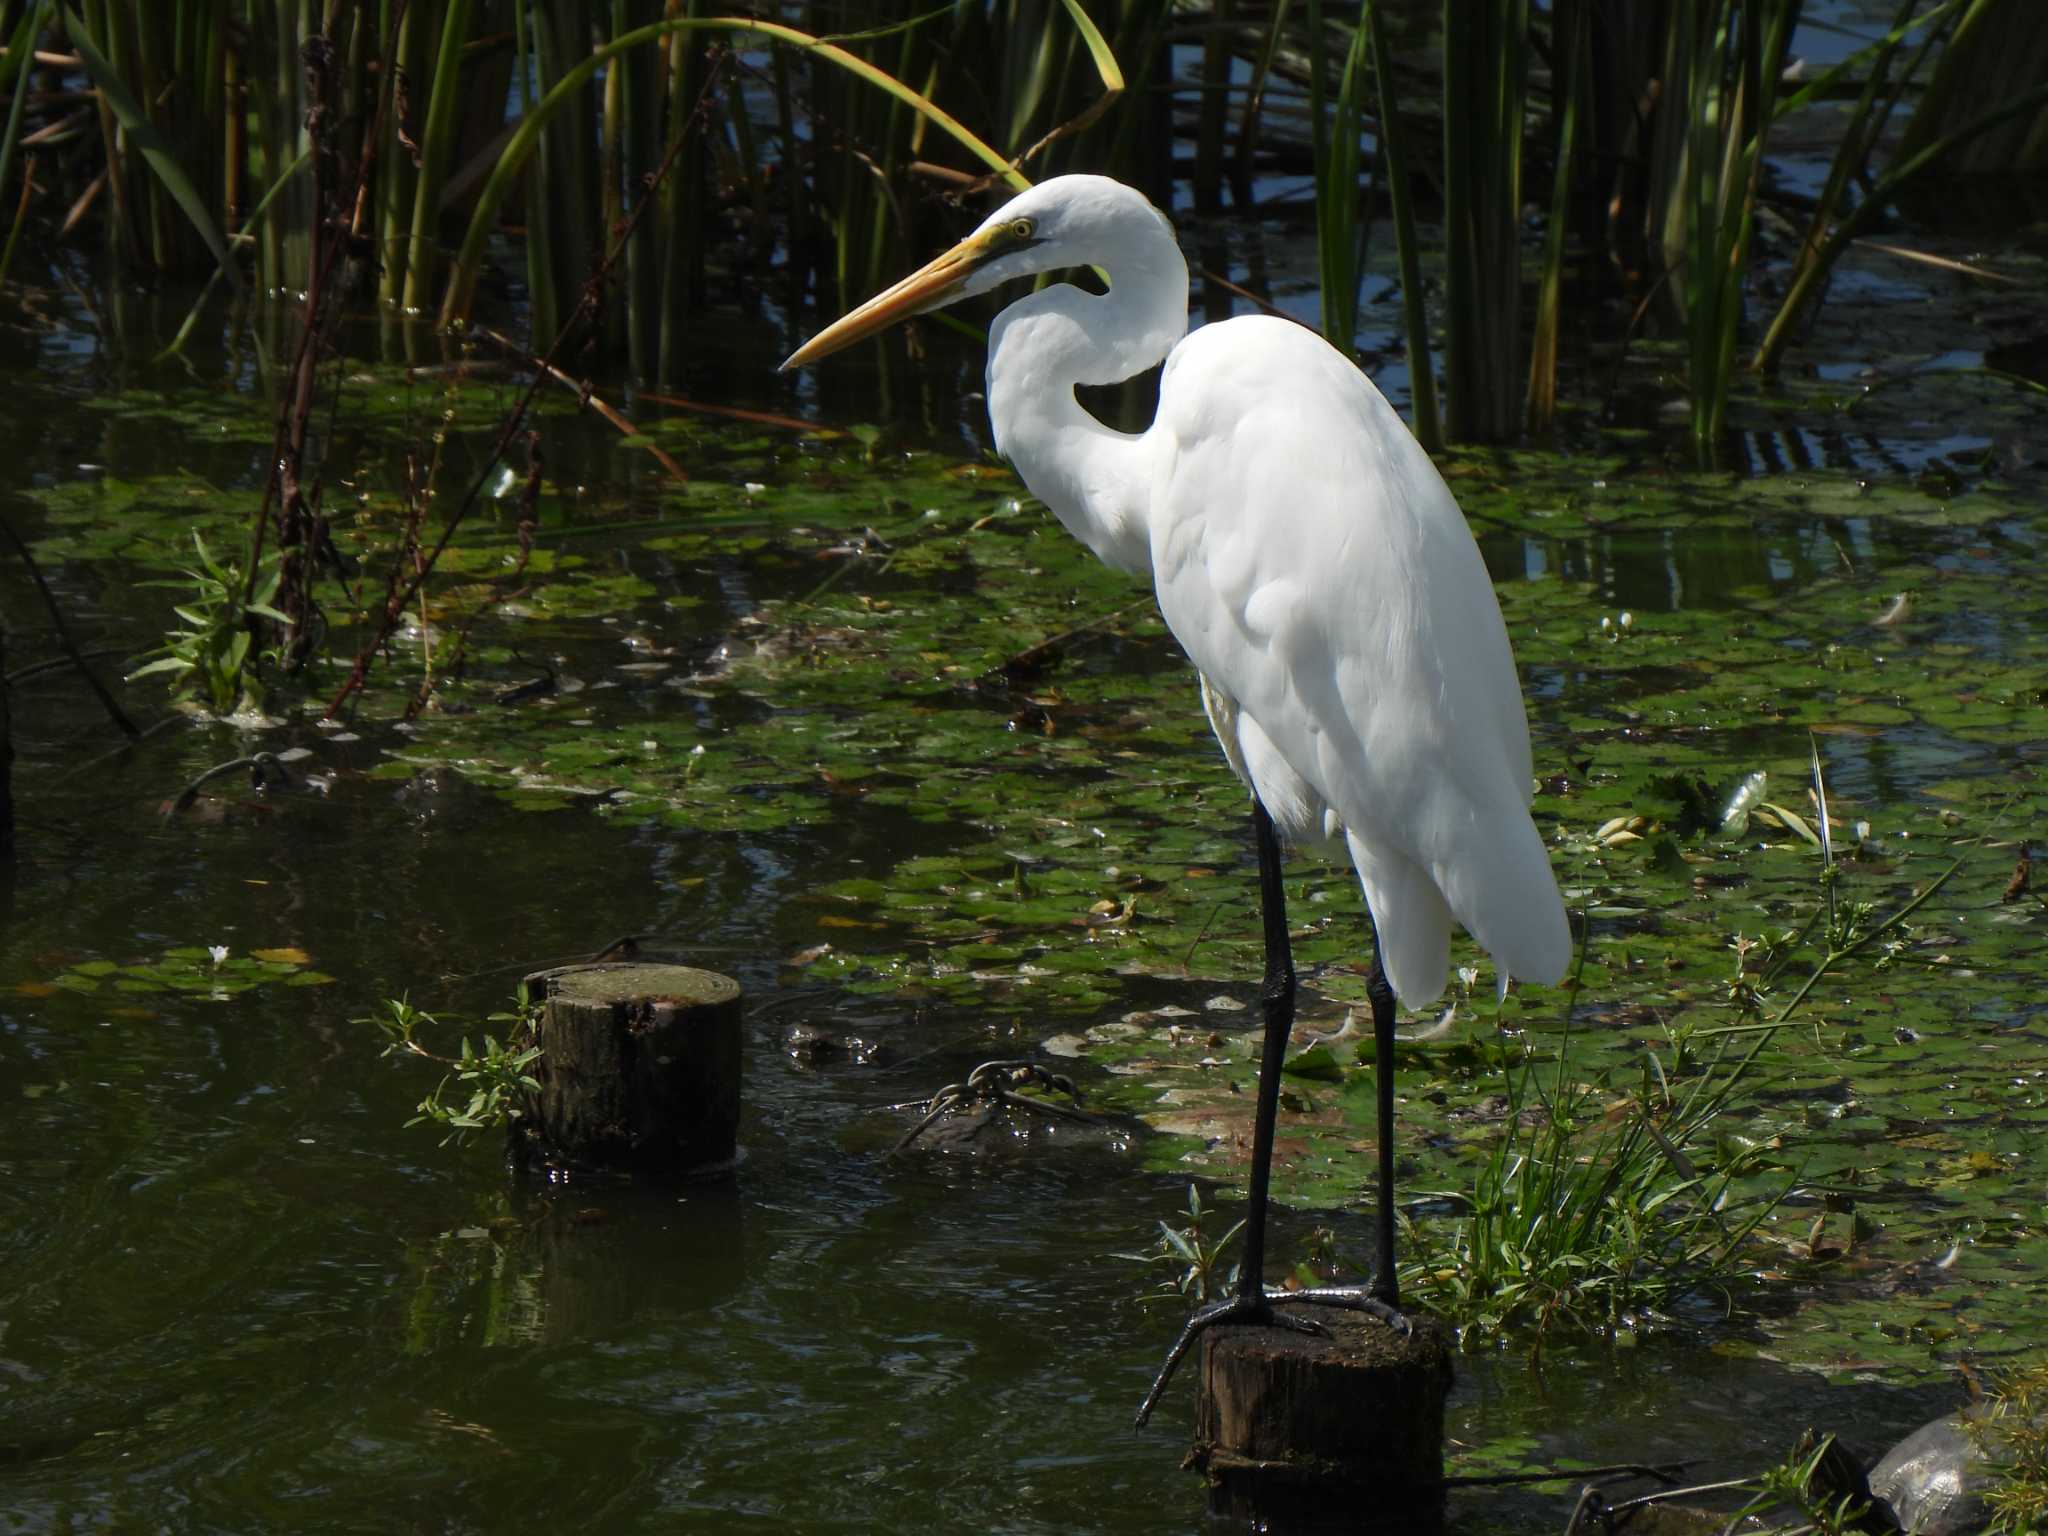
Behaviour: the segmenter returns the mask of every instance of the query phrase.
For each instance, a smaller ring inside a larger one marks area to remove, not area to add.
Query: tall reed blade
[[[1419,240],[1392,57],[1385,34],[1379,0],[1365,0],[1363,20],[1370,37],[1378,108],[1378,136],[1384,183],[1388,189],[1401,275],[1414,430],[1422,446],[1431,453],[1441,452],[1444,444],[1421,273]]]
[[[436,266],[434,251],[441,199],[453,152],[454,125],[461,105],[461,78],[464,48],[470,37],[471,0],[447,0],[442,13],[438,47],[425,122],[419,135],[420,165],[413,206],[403,303],[408,312],[421,313],[432,304]]]
[[[1368,71],[1369,29],[1357,26],[1346,41],[1336,100],[1326,110],[1327,44],[1330,34],[1323,23],[1321,0],[1309,0],[1312,129],[1316,178],[1317,241],[1323,334],[1349,356],[1355,348],[1367,226],[1359,196],[1361,101]]]
[[[1520,262],[1521,166],[1529,0],[1444,0],[1444,110],[1446,289],[1446,376],[1449,434],[1460,440],[1503,441],[1514,436],[1520,424],[1522,396]]]
[[[1539,275],[1527,399],[1527,423],[1532,432],[1547,431],[1554,423],[1557,410],[1557,375],[1562,317],[1563,268],[1574,188],[1581,169],[1577,163],[1580,99],[1589,67],[1588,0],[1558,0],[1553,10],[1553,117],[1557,123],[1553,188],[1542,268]]]

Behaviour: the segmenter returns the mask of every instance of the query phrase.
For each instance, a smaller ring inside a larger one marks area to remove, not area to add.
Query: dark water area
[[[1251,972],[1097,974],[1089,1008],[884,983],[901,926],[826,898],[926,860],[977,859],[1033,835],[1021,822],[919,814],[914,796],[822,797],[793,819],[771,772],[712,817],[603,815],[637,790],[510,781],[494,739],[434,738],[373,709],[333,731],[297,707],[268,726],[191,716],[128,750],[72,675],[59,669],[13,689],[20,860],[0,867],[0,1531],[960,1530],[1058,1533],[1213,1530],[1184,1471],[1185,1385],[1144,1432],[1129,1421],[1182,1311],[1135,1299],[1158,1275],[1126,1260],[1216,1167],[1146,1154],[1147,1135],[1036,1135],[1004,1155],[887,1157],[900,1110],[981,1060],[1163,1003],[1252,998]],[[1539,765],[1676,753],[1724,786],[1760,762],[1796,774],[1817,728],[1831,787],[1897,849],[1940,839],[1944,812],[2001,841],[2042,835],[2041,622],[2048,561],[2042,398],[1972,372],[1981,363],[2039,380],[2048,341],[2039,299],[1995,335],[1967,282],[1856,257],[1781,392],[1742,400],[1733,464],[1708,478],[1675,469],[1679,427],[1653,348],[1574,364],[1618,379],[1608,409],[1542,450],[1453,461],[1523,660]],[[1984,941],[1966,991],[1844,999],[1827,1050],[1786,1070],[1798,1090],[1836,1078],[1883,1102],[1856,1049],[1948,1008],[1953,1051],[1915,1068],[1890,1121],[1774,1104],[1767,1113],[1814,1130],[1815,1168],[1900,1157],[1883,1216],[1899,1246],[1847,1279],[1802,1279],[1610,1340],[1464,1354],[1450,1408],[1455,1472],[1691,1460],[1702,1480],[1758,1470],[1816,1423],[1868,1456],[1961,1399],[1952,1359],[2034,1349],[2045,1219],[2037,1138],[2048,1058],[2038,994],[2039,915],[1996,910],[2011,852],[1975,866],[1948,927]],[[520,1181],[490,1135],[453,1147],[407,1122],[433,1075],[386,1057],[365,1015],[396,996],[472,1020],[506,1004],[522,972],[585,955],[625,931],[742,981],[748,1000],[743,1161],[731,1180],[666,1190]],[[548,617],[537,646],[589,690],[548,705],[553,750],[588,726],[660,756],[859,710],[749,682],[705,681],[754,620],[798,608],[826,574],[804,521],[746,524],[759,475],[839,474],[841,446],[735,437],[618,384],[606,396],[670,445],[740,530],[714,550],[660,547],[682,515],[653,462],[573,412],[551,414],[544,546],[582,557],[589,604]],[[72,633],[105,678],[120,677],[171,623],[163,552],[126,554],[64,519],[64,487],[142,486],[134,516],[179,519],[157,475],[246,497],[258,484],[293,314],[280,307],[173,362],[151,362],[187,299],[107,291],[95,311],[48,293],[0,309],[1,511],[38,548]],[[931,332],[932,367],[869,349],[793,381],[772,372],[812,316],[708,314],[691,399],[877,429],[877,455],[970,464],[985,447],[975,347]],[[1059,768],[1059,743],[1014,749],[1051,808],[1187,762],[1207,830],[1183,864],[1250,862],[1175,647],[1138,622],[1075,654],[1061,681],[1084,725],[1107,739],[1132,698],[1180,711],[1165,743]],[[383,476],[440,409],[429,381],[465,355],[422,328],[359,327],[327,461]],[[1613,806],[1545,809],[1569,893],[1617,954],[1662,897],[1586,845]],[[881,602],[991,601],[992,569],[860,563],[839,593]],[[1455,1494],[1458,1531],[1556,1531],[1571,1499],[1558,1488]],[[288,792],[217,782],[190,813],[162,808],[211,764],[289,742],[311,750]],[[1231,277],[1300,267],[1299,220],[1283,212],[1218,237]],[[52,656],[39,596],[16,560],[0,557],[9,669]],[[955,689],[924,702],[915,731],[1020,740],[979,696]],[[1273,1251],[1300,1253],[1317,1225],[1364,1250],[1363,1207],[1304,1202],[1278,1217]],[[1367,360],[1404,407],[1395,295],[1369,281]],[[532,674],[515,621],[484,626],[490,687]],[[920,510],[862,491],[841,509],[906,545]],[[875,962],[841,981],[787,963],[824,939]],[[1059,567],[1078,619],[1106,612],[1116,584]],[[449,484],[482,468],[486,431],[450,437]],[[151,679],[119,690],[145,724],[165,714],[165,692]],[[818,1063],[789,1045],[805,1025],[856,1047]],[[620,669],[640,636],[670,662],[668,676]],[[1983,1154],[1992,1181],[1950,1186],[1951,1161]],[[1901,591],[1915,606],[1905,630],[1872,626]],[[1952,1119],[1924,1168],[1900,1150]],[[1728,897],[1730,930],[1776,919]],[[1912,676],[1889,693],[1847,667]]]

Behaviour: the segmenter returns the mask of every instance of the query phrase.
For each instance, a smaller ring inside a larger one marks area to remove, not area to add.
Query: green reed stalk
[[[545,134],[546,157],[537,170],[543,193],[554,202],[554,306],[565,326],[576,308],[583,285],[606,244],[595,172],[600,152],[597,113],[588,100],[578,100],[576,110],[562,113]],[[529,114],[544,111],[548,93],[578,68],[587,53],[588,39],[569,26],[561,14],[539,6],[533,11],[533,22],[543,50],[542,98],[529,109]]]
[[[1903,161],[1931,146],[1978,103],[2005,101],[2048,73],[2048,46],[2042,42],[2039,8],[2019,0],[1972,0],[1951,33],[1896,152]],[[1997,147],[2005,151],[1986,163],[1972,163],[1973,156],[1962,156],[1956,164],[1965,171],[2022,174],[2042,167],[2027,165],[2024,139]]]
[[[397,20],[395,58],[384,62],[393,87],[404,82],[403,104],[396,93],[387,112],[378,149],[377,215],[379,275],[378,300],[386,308],[395,311],[403,301],[411,234],[410,214],[418,175],[411,152],[400,141],[401,132],[416,139],[420,106],[413,93],[424,79],[420,68],[431,29],[426,6],[407,3]],[[394,9],[402,0],[380,0],[379,37],[393,37]],[[518,4],[514,14],[523,20],[528,7]]]
[[[537,173],[528,177],[524,187],[525,239],[523,243],[528,294],[530,335],[536,339],[553,336],[559,330],[553,269],[554,234],[552,230],[553,200],[548,196],[545,177]],[[530,110],[535,97],[540,68],[528,5],[513,5],[514,36],[513,95],[516,115],[523,119]]]
[[[599,219],[609,247],[609,232],[625,227],[625,179],[628,174],[624,160],[625,82],[630,73],[630,55],[614,60],[604,73],[602,90],[601,135],[599,166]],[[616,351],[624,318],[618,305],[606,305],[600,317],[606,328],[605,344]],[[614,0],[615,16],[622,21],[622,0]]]
[[[660,160],[655,150],[664,95],[657,90],[657,77],[663,49],[652,47],[633,51],[622,63],[625,189],[629,211],[651,194],[641,178],[653,171]],[[658,295],[661,262],[656,248],[656,222],[651,216],[637,221],[627,239],[624,311],[628,338],[628,365],[634,377],[645,380],[654,376],[659,336]]]
[[[1521,156],[1529,11],[1528,0],[1444,0],[1444,90],[1446,298],[1446,371],[1449,434],[1460,440],[1502,441],[1519,428],[1524,369],[1520,363],[1520,248]]]
[[[1701,28],[1688,95],[1691,130],[1688,160],[1692,189],[1684,283],[1688,334],[1692,437],[1708,453],[1722,436],[1735,360],[1762,164],[1785,60],[1801,7],[1800,0],[1735,0],[1727,11],[1706,10],[1695,18]]]
[[[1387,42],[1379,0],[1366,0],[1363,19],[1370,36],[1379,118],[1379,150],[1391,206],[1400,269],[1415,434],[1426,451],[1440,453],[1444,445],[1420,265],[1420,250],[1391,50]]]
[[[692,33],[677,31],[662,48],[667,103],[664,154],[676,154],[675,164],[660,187],[657,214],[661,257],[660,326],[656,357],[656,375],[662,382],[673,382],[680,376],[693,289],[701,275],[703,256],[700,219],[694,216],[703,183],[702,152],[692,143],[677,151],[677,142],[690,132],[690,118],[701,86],[698,50]],[[733,118],[742,124],[746,111],[743,95],[734,84]],[[742,132],[742,156],[751,173],[752,152]],[[672,17],[678,9],[695,17],[698,7],[693,0],[686,6],[671,6]],[[802,177],[791,174],[792,190],[800,196]]]
[[[1360,102],[1367,74],[1370,33],[1366,27],[1355,27],[1347,43],[1335,103],[1326,103],[1328,33],[1324,25],[1320,0],[1309,0],[1311,121],[1316,183],[1317,245],[1324,336],[1348,356],[1353,354],[1357,333],[1365,238],[1370,225],[1361,216],[1359,189],[1361,117]]]
[[[1918,0],[1902,0],[1891,30],[1870,62],[1864,87],[1843,131],[1795,261],[1795,275],[1809,265],[1816,254],[1826,225],[1837,215],[1851,178],[1862,171],[1890,112],[1891,96],[1880,109],[1879,98],[1887,80],[1891,60],[1910,22]],[[1922,47],[1933,42],[1938,29],[1930,28]]]
[[[809,55],[845,69],[925,116],[1014,186],[1029,186],[1029,179],[1010,169],[1007,159],[945,111],[892,76],[843,49],[782,24],[745,18],[676,18],[636,29],[591,52],[562,75],[531,110],[506,146],[479,193],[441,309],[442,324],[451,326],[467,318],[472,303],[484,248],[502,203],[534,152],[542,132],[607,62],[632,48],[647,45],[685,30],[716,29],[766,37],[797,47]]]
[[[148,170],[208,249],[232,286],[240,285],[230,252],[205,200],[180,163],[173,148],[155,128],[141,103],[130,93],[114,64],[96,45],[76,13],[64,12],[71,44],[83,60],[107,111],[119,122],[119,142],[131,144]],[[107,135],[110,156],[115,152],[116,136]]]
[[[422,313],[433,303],[434,239],[439,223],[439,208],[454,147],[454,129],[461,103],[462,50],[470,32],[471,0],[446,0],[426,120],[416,136],[420,147],[420,167],[414,196],[402,303],[407,312]]]
[[[1547,431],[1554,424],[1557,408],[1557,375],[1562,317],[1561,308],[1564,261],[1573,191],[1579,169],[1576,163],[1580,98],[1590,66],[1587,0],[1559,0],[1553,11],[1553,117],[1557,124],[1552,198],[1542,266],[1539,274],[1527,398],[1527,423],[1531,432]]]
[[[2048,81],[2019,96],[2000,103],[1894,167],[1874,185],[1849,215],[1837,223],[1790,287],[1759,348],[1753,366],[1760,373],[1773,373],[1802,313],[1817,297],[1820,286],[1843,250],[1887,208],[1905,186],[1940,163],[1953,150],[2023,114],[2048,108]]]
[[[32,49],[47,20],[50,7],[46,0],[31,0],[10,38],[7,60],[0,62],[0,90],[13,90],[5,130],[0,135],[0,198],[4,198],[13,160],[17,152],[32,72]],[[29,174],[25,171],[22,192],[0,254],[0,285],[5,283],[23,226],[30,193]],[[4,790],[5,763],[0,763],[0,790]],[[0,836],[9,830],[8,824],[0,819]]]
[[[0,195],[4,193],[18,147],[32,72],[32,52],[51,10],[50,0],[35,0],[24,11],[9,40],[7,57],[0,61],[0,91],[12,91],[5,134],[0,136]]]
[[[1235,152],[1231,166],[1233,197],[1239,206],[1249,207],[1252,201],[1252,176],[1267,85],[1284,36],[1292,0],[1275,0],[1270,14],[1264,43],[1254,64],[1241,112]]]

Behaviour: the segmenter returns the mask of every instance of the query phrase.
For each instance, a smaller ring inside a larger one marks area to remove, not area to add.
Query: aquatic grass
[[[1365,0],[1362,22],[1369,34],[1377,103],[1379,152],[1396,240],[1405,322],[1405,338],[1415,435],[1427,452],[1441,453],[1444,443],[1421,272],[1419,237],[1392,54],[1385,33],[1380,0]]]
[[[1435,1222],[1411,1222],[1411,1256],[1403,1265],[1403,1287],[1455,1324],[1467,1344],[1505,1333],[1528,1334],[1539,1349],[1552,1331],[1594,1333],[1637,1327],[1696,1293],[1731,1288],[1748,1266],[1747,1243],[1792,1187],[1786,1178],[1773,1189],[1752,1190],[1770,1166],[1762,1149],[1736,1143],[1726,1152],[1718,1120],[1755,1056],[1726,1061],[1727,1050],[1673,1097],[1662,1065],[1646,1066],[1642,1092],[1619,1102],[1602,1098],[1571,1059],[1572,1025],[1568,1014],[1547,1084],[1533,1054],[1518,1061],[1505,1038],[1496,1041],[1490,1057],[1507,1089],[1501,1129],[1468,1188],[1453,1196],[1460,1208],[1446,1235]]]
[[[210,252],[231,288],[240,287],[240,275],[206,200],[182,164],[175,146],[160,133],[142,104],[128,89],[121,75],[96,46],[88,30],[72,11],[63,12],[68,39],[82,60],[106,109],[118,120],[124,140],[133,146],[155,178],[152,187],[168,195]],[[159,265],[171,266],[168,238],[161,234],[163,218],[152,223],[158,235],[156,251]],[[117,5],[105,12],[110,21],[122,13]]]
[[[1897,1530],[1896,1520],[1873,1516],[1861,1463],[1829,1436],[1807,1430],[1783,1459],[1752,1478],[1744,1478],[1729,1487],[1755,1490],[1719,1527],[1724,1530],[1759,1529],[1763,1517],[1791,1516],[1799,1522],[1792,1525],[1772,1524],[1773,1536],[1852,1536],[1872,1530]]]
[[[1234,54],[1231,36],[1233,21],[1231,0],[1216,0],[1201,27],[1201,62],[1196,84],[1194,151],[1190,182],[1196,212],[1212,213],[1222,208],[1225,177],[1225,144],[1231,92],[1231,72]],[[1319,0],[1310,0],[1310,12],[1319,50],[1311,65],[1318,94],[1321,78]],[[1322,127],[1318,111],[1317,148],[1319,162],[1322,152]]]
[[[1553,8],[1552,49],[1553,191],[1537,285],[1527,395],[1527,426],[1532,433],[1548,431],[1557,415],[1557,376],[1563,316],[1562,299],[1566,244],[1576,180],[1582,173],[1578,163],[1581,105],[1590,73],[1589,0],[1562,0]]]
[[[2048,82],[2042,82],[2018,96],[1996,103],[1934,143],[1895,163],[1867,190],[1855,208],[1835,222],[1825,238],[1810,246],[1811,254],[1796,273],[1757,351],[1753,367],[1766,375],[1775,371],[1796,327],[1817,296],[1834,265],[1848,245],[1878,219],[1904,189],[1942,164],[1952,152],[2019,116],[2048,107]]]
[[[1445,272],[1445,428],[1450,439],[1494,443],[1512,439],[1520,428],[1523,402],[1521,218],[1525,96],[1530,45],[1528,0],[1445,0],[1443,101]]]
[[[896,53],[896,73],[797,26],[632,0],[590,10],[498,5],[312,7],[217,0],[85,0],[82,12],[40,1],[7,21],[20,40],[10,75],[48,27],[74,33],[101,124],[97,153],[106,173],[77,200],[81,211],[105,184],[102,221],[123,264],[166,271],[192,265],[183,253],[203,249],[232,281],[228,231],[253,233],[260,287],[271,294],[293,289],[311,258],[309,188],[284,174],[308,154],[309,67],[323,75],[322,132],[340,167],[371,166],[351,230],[374,251],[379,299],[395,311],[463,316],[508,182],[502,138],[525,176],[528,292],[542,336],[574,303],[608,227],[618,225],[668,144],[689,139],[683,176],[665,191],[663,218],[642,224],[623,262],[622,302],[604,312],[605,343],[640,377],[682,367],[685,318],[697,299],[721,181],[685,125],[698,113],[718,125],[726,171],[747,187],[757,213],[771,210],[769,159],[779,157],[798,241],[822,210],[841,237],[844,277],[896,264],[905,235],[902,179],[929,123],[955,135],[985,167],[1021,188],[1020,159],[1071,154],[1057,148],[1108,112],[1126,86],[1112,46],[1078,0],[1044,6],[1013,0],[986,19],[943,8],[877,35],[873,46]],[[761,92],[733,81],[716,99],[699,100],[706,53],[692,38],[804,46],[831,76],[859,82],[843,96],[805,103],[802,74],[773,66],[774,132],[758,132]],[[997,113],[1018,132],[1022,154],[991,149],[937,101],[939,90]],[[12,128],[0,146],[0,176],[13,192],[17,147],[40,110],[31,92],[1,87]],[[448,308],[439,231],[444,218],[473,214]],[[242,218],[243,188],[269,186],[280,203],[267,223]],[[1142,40],[1160,35],[1149,6],[1118,6],[1127,35]],[[994,57],[1005,70],[992,103],[969,60]],[[499,133],[509,97],[517,98],[526,132]],[[602,82],[568,112],[558,90]],[[76,176],[86,156],[65,155],[61,172]],[[1038,139],[1021,147],[1025,124],[1040,124]],[[397,86],[389,111],[372,106]],[[358,137],[374,121],[377,144]]]
[[[714,29],[777,40],[836,65],[928,118],[1018,190],[1030,184],[1006,159],[939,106],[893,76],[844,49],[790,26],[744,18],[682,18],[659,22],[624,33],[592,51],[571,68],[532,107],[501,154],[477,197],[441,307],[441,325],[452,328],[466,322],[473,302],[485,246],[499,210],[536,147],[541,132],[607,64],[627,52],[665,39],[678,32]]]
[[[2048,75],[2048,39],[2031,8],[1995,0],[1971,0],[1951,32],[1896,151],[1901,160],[1909,160],[1971,121],[1981,104],[2013,100]],[[2006,132],[1984,132],[1965,148],[1958,144],[1951,163],[1958,175],[2028,177],[2048,171],[2048,110],[2027,121],[2007,119],[1997,125]]]
[[[434,249],[443,192],[455,147],[455,124],[463,99],[462,69],[464,49],[468,39],[471,0],[448,0],[440,9],[440,29],[424,118],[415,128],[418,151],[401,308],[420,313],[431,307],[435,278]]]
[[[1682,221],[1680,287],[1687,328],[1691,431],[1698,450],[1711,456],[1723,435],[1745,297],[1762,166],[1787,53],[1801,8],[1800,0],[1739,0],[1725,7],[1683,0],[1674,26],[1673,47],[1684,70],[1686,127],[1682,167],[1683,200],[1673,204],[1672,215]]]
[[[2048,1364],[2013,1365],[1992,1376],[1986,1401],[1979,1409],[1965,1413],[1965,1428],[1973,1444],[1997,1476],[1984,1490],[1984,1501],[1994,1517],[1986,1529],[1988,1536],[2026,1536],[2048,1526]]]
[[[1851,179],[1862,176],[1901,93],[1918,72],[1919,64],[1943,33],[1941,27],[1929,21],[1918,48],[1894,83],[1889,74],[1894,53],[1916,25],[1917,0],[1902,0],[1889,31],[1864,52],[1865,79],[1856,104],[1848,114],[1796,258],[1795,275],[1816,260],[1827,223],[1840,214]],[[1780,104],[1780,114],[1790,110],[1806,93]]]
[[[1310,104],[1315,181],[1316,225],[1323,336],[1348,356],[1353,354],[1358,330],[1360,293],[1370,221],[1359,190],[1362,102],[1369,71],[1370,29],[1356,25],[1344,48],[1334,101],[1327,96],[1329,30],[1320,0],[1309,0],[1308,13],[1312,47],[1310,58]]]
[[[0,129],[0,197],[3,197],[19,146],[22,125],[29,93],[27,87],[34,41],[47,15],[47,0],[38,0],[26,8],[10,39],[6,60],[0,62],[0,91],[11,91],[4,131]],[[0,254],[0,286],[6,282],[33,191],[33,161],[24,168],[20,199]]]
[[[1771,1175],[1783,1156],[1726,1130],[1745,1084],[1755,1089],[1761,1053],[1844,961],[1877,951],[1876,970],[1885,971],[1904,954],[1903,928],[1962,867],[1959,858],[1881,921],[1868,902],[1840,903],[1823,765],[1815,742],[1810,751],[1818,833],[1791,809],[1764,800],[1755,774],[1735,803],[1801,836],[1818,857],[1811,910],[1804,924],[1769,941],[1735,938],[1725,1004],[1733,1022],[1710,1026],[1689,1022],[1669,1030],[1669,1053],[1645,1052],[1635,1093],[1607,1099],[1570,1058],[1586,956],[1583,948],[1548,1083],[1532,1051],[1517,1062],[1504,1035],[1488,1054],[1507,1087],[1501,1129],[1467,1189],[1448,1196],[1461,1207],[1446,1236],[1434,1222],[1415,1222],[1403,1282],[1473,1339],[1508,1333],[1530,1334],[1539,1350],[1551,1330],[1599,1332],[1631,1327],[1700,1292],[1729,1292],[1757,1267],[1751,1248],[1763,1223],[1796,1191],[1798,1175]],[[1771,988],[1804,961],[1806,976],[1786,1000],[1769,1010]]]

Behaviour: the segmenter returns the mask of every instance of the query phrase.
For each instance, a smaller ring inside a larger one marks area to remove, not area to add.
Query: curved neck
[[[987,376],[988,403],[998,451],[1012,460],[1030,491],[1050,507],[1061,522],[1107,564],[1134,574],[1151,573],[1147,437],[1118,432],[1097,421],[1074,397],[1076,384],[1113,385],[1161,362],[1186,330],[1188,285],[1185,260],[1163,227],[1159,237],[1111,272],[1109,293],[1095,296],[1066,283],[1029,295],[1003,310],[992,326]]]

